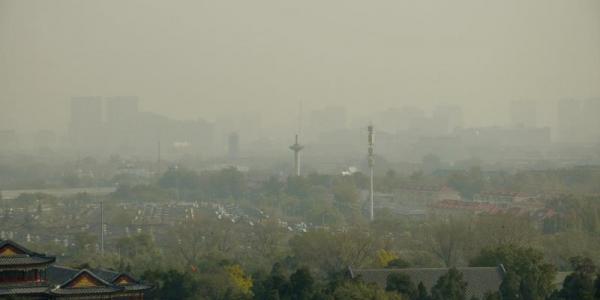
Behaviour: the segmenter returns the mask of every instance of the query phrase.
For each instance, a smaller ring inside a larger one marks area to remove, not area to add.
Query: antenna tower
[[[301,145],[300,146],[298,139],[298,134],[296,134],[295,137],[295,143],[289,147],[294,153],[294,158],[295,174],[296,176],[300,176],[300,171],[299,152],[305,147]]]
[[[370,173],[370,189],[369,193],[370,203],[370,220],[373,221],[374,219],[374,150],[373,152],[374,144],[374,128],[371,123],[368,127],[368,162]]]

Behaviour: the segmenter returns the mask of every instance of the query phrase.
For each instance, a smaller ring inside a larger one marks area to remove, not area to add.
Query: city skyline
[[[504,125],[506,106],[512,101],[537,101],[541,111],[553,111],[554,103],[564,98],[588,99],[600,96],[600,2],[592,0],[583,0],[574,5],[557,0],[524,2],[513,0],[487,5],[469,0],[429,3],[393,1],[371,5],[347,0],[342,8],[333,1],[325,1],[317,8],[306,4],[271,1],[241,4],[216,3],[167,5],[157,1],[38,2],[2,0],[0,4],[0,42],[3,46],[0,65],[0,107],[11,113],[0,118],[25,130],[67,128],[69,98],[90,95],[134,95],[144,100],[139,109],[159,113],[174,119],[213,119],[229,112],[262,114],[264,123],[272,127],[294,127],[285,115],[295,111],[301,101],[307,111],[345,104],[350,115],[370,114],[383,109],[408,105],[430,107],[440,104],[460,105],[464,107],[465,124],[471,126]],[[540,119],[538,123],[549,124],[548,120]]]

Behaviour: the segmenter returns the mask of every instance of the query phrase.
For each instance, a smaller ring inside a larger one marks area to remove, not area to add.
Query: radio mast
[[[368,127],[368,163],[370,171],[370,189],[369,193],[370,203],[370,220],[373,221],[374,219],[374,155],[373,151],[374,143],[374,128],[371,123]]]

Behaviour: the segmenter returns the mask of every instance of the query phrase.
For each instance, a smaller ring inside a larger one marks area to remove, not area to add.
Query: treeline
[[[224,260],[217,263],[213,260],[205,259],[198,267],[194,266],[184,271],[171,270],[163,271],[152,270],[144,273],[142,277],[148,282],[154,284],[155,288],[149,296],[150,299],[259,299],[263,300],[292,299],[312,300],[323,299],[371,299],[375,300],[398,299],[421,300],[467,300],[468,282],[464,280],[461,272],[454,267],[438,278],[436,283],[428,290],[422,282],[414,283],[411,277],[401,272],[390,273],[387,277],[385,287],[381,287],[374,283],[368,283],[359,278],[352,278],[348,272],[341,269],[322,276],[313,273],[309,267],[302,266],[296,267],[289,261],[275,263],[269,272],[260,271],[251,274],[247,273],[237,264]],[[553,285],[557,270],[551,265],[544,262],[541,253],[531,248],[509,245],[496,248],[485,249],[471,262],[471,266],[496,266],[502,263],[505,270],[499,289],[486,292],[481,298],[473,297],[469,299],[491,300],[510,299],[533,300],[541,299],[556,300],[593,300],[600,299],[600,275],[596,266],[589,258],[575,257],[571,259],[573,270],[558,286]]]

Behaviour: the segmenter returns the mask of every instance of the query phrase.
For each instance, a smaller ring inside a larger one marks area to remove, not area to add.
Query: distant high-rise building
[[[403,125],[404,129],[407,129],[416,133],[421,133],[427,126],[428,121],[424,111],[421,108],[409,106],[402,107],[400,116],[397,116],[401,119],[404,120]]]
[[[106,120],[109,124],[113,123],[120,124],[131,124],[132,120],[134,120],[139,112],[138,105],[138,97],[107,97],[106,100]]]
[[[49,130],[40,130],[35,133],[34,138],[34,145],[38,150],[43,151],[48,151],[53,150],[56,148],[58,139],[56,135],[53,131]]]
[[[584,123],[582,111],[582,103],[580,100],[570,99],[563,99],[558,102],[557,109],[557,132],[556,137],[559,142],[568,143],[580,143],[584,142],[583,125]]]
[[[15,130],[1,130],[0,128],[0,152],[11,151],[13,151],[17,149],[18,144],[18,140],[17,135]]]
[[[458,106],[452,105],[444,105],[435,107],[432,113],[432,121],[438,124],[438,129],[440,132],[445,134],[454,132],[455,130],[463,127],[463,115],[462,108]]]
[[[71,99],[71,121],[69,125],[69,131],[72,143],[77,150],[87,152],[93,152],[99,150],[99,146],[103,144],[103,102],[101,97],[77,97]]]
[[[106,120],[107,138],[113,150],[122,152],[133,151],[135,147],[135,143],[140,130],[139,125],[139,118],[138,101],[137,97],[110,97],[106,98]]]
[[[537,125],[537,104],[533,101],[512,101],[510,104],[510,119],[512,127],[525,128],[535,128]]]
[[[600,144],[600,98],[592,98],[584,101],[582,109],[583,109],[583,114],[582,114],[584,122],[583,127],[584,134],[587,141],[593,144]]]
[[[238,159],[239,157],[240,149],[240,145],[239,137],[238,133],[234,132],[229,135],[228,140],[228,157],[231,159]]]

